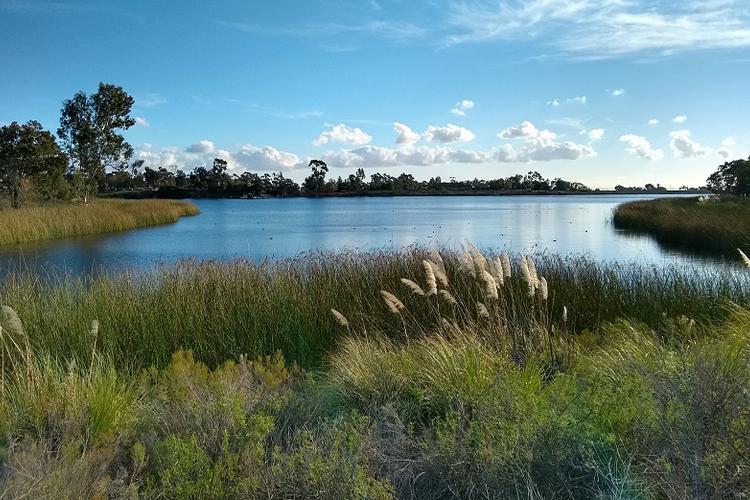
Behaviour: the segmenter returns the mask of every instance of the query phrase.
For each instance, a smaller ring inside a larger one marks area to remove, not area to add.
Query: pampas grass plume
[[[405,278],[401,278],[401,282],[405,285],[415,294],[421,296],[425,296],[425,293],[423,289],[415,282],[409,279]]]
[[[502,253],[500,258],[501,258],[502,267],[503,269],[503,273],[505,278],[510,278],[512,275],[512,269],[509,256],[507,253]]]
[[[741,249],[737,249],[740,256],[743,262],[746,267],[750,268],[750,259]]]
[[[548,299],[548,284],[545,278],[541,277],[539,280],[539,284],[540,294],[543,301],[549,300]]]
[[[383,298],[385,303],[391,312],[395,314],[400,314],[405,307],[403,303],[394,295],[387,291],[381,289],[380,293]]]
[[[486,298],[491,299],[498,299],[498,294],[496,281],[493,277],[488,271],[484,270],[482,275],[485,283],[485,290]]]
[[[24,330],[23,325],[17,313],[11,307],[6,305],[1,307],[4,314],[6,321],[10,328],[13,333],[19,336],[24,336]]]
[[[340,312],[332,308],[330,311],[336,320],[340,325],[348,328],[349,326],[349,322],[345,316]]]
[[[457,301],[452,294],[446,290],[442,289],[437,293],[445,300],[452,305],[457,305],[458,303]]]
[[[504,272],[501,257],[495,257],[494,262],[493,270],[494,270],[493,276],[499,287],[504,285]]]
[[[425,271],[425,275],[427,286],[427,295],[430,296],[437,294],[437,285],[435,273],[429,261],[423,259],[423,264]]]
[[[487,318],[491,317],[490,316],[489,312],[486,306],[481,302],[477,302],[476,304],[477,308],[477,311],[480,317]]]

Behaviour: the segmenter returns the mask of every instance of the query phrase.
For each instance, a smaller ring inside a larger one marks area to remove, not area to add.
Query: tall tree
[[[325,177],[329,170],[327,165],[323,160],[312,159],[308,164],[312,171],[311,175],[305,178],[303,185],[306,191],[318,193],[323,191],[325,187]]]
[[[19,208],[22,203],[22,190],[24,183],[35,178],[46,176],[50,179],[59,179],[66,166],[66,159],[52,134],[44,130],[38,121],[30,121],[22,125],[15,122],[0,128],[0,188],[9,194],[13,208]]]
[[[104,182],[107,168],[113,168],[119,170],[126,168],[133,155],[133,149],[120,133],[136,123],[130,114],[134,101],[121,87],[101,82],[96,93],[88,95],[80,90],[72,99],[64,100],[58,134],[73,163],[76,185],[80,191],[79,195],[86,201],[95,191],[99,183]]]
[[[712,191],[722,194],[732,194],[738,196],[745,197],[750,196],[750,157],[746,160],[740,159],[725,163],[718,167],[717,171],[710,176],[707,180],[707,185]]]

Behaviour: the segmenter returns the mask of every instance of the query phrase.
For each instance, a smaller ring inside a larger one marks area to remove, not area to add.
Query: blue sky
[[[745,0],[663,1],[611,0],[442,1],[372,0],[161,2],[139,0],[85,2],[0,0],[0,123],[36,119],[55,131],[62,100],[79,90],[94,91],[100,81],[119,84],[137,99],[134,114],[140,122],[125,134],[141,158],[155,166],[177,166],[188,169],[219,156],[227,159],[235,172],[281,170],[299,181],[306,173],[309,158],[323,158],[333,167],[332,175],[347,175],[360,165],[368,172],[411,173],[418,177],[493,178],[533,170],[602,187],[656,183],[673,186],[702,184],[721,161],[750,155],[750,3]]]

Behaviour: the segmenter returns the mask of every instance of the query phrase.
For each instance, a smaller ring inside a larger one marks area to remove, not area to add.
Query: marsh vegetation
[[[153,273],[43,282],[32,275],[12,275],[3,283],[1,438],[0,496],[234,498],[372,498],[643,497],[660,498],[713,497],[750,492],[750,341],[749,282],[743,273],[596,263],[577,257],[487,255],[469,245],[463,253],[416,250],[373,254],[317,254],[271,263],[186,263]]]

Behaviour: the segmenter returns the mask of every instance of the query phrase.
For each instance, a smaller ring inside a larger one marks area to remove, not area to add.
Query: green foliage
[[[733,195],[743,197],[750,195],[750,156],[747,160],[741,159],[723,163],[707,180],[707,184],[710,189],[716,193]]]
[[[50,132],[43,130],[41,124],[35,121],[30,121],[22,126],[16,122],[0,127],[0,189],[6,192],[10,198],[13,208],[18,208],[22,205],[24,188],[33,181],[42,188],[42,195],[49,197],[58,194],[60,190],[60,184],[67,165],[67,159],[57,144],[55,138]]]
[[[126,167],[133,154],[133,149],[120,133],[134,125],[136,121],[129,115],[134,101],[121,87],[109,84],[100,83],[97,92],[87,96],[82,90],[72,98],[63,102],[58,134],[64,147],[74,164],[74,168],[79,172],[79,178],[75,185],[79,190],[78,195],[86,201],[95,193],[97,184],[104,181],[107,168],[121,169]]]

